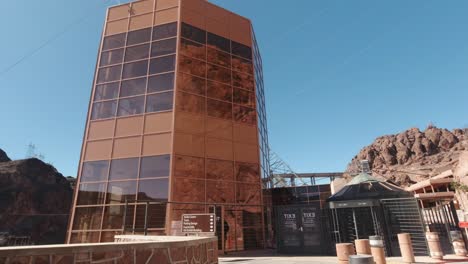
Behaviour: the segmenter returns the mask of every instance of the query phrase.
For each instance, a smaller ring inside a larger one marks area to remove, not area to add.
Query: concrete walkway
[[[254,251],[234,253],[220,256],[220,264],[292,264],[337,264],[337,257],[321,256],[302,256],[284,255],[280,255],[270,250],[261,250],[259,251]],[[445,256],[443,261],[439,261],[426,257],[416,257],[416,263],[449,263],[468,264],[468,258],[453,256]],[[387,264],[398,264],[403,263],[400,257],[387,258]]]

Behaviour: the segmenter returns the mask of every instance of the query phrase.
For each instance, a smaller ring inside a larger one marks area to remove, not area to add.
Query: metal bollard
[[[415,262],[414,252],[413,249],[410,234],[406,233],[400,233],[402,234],[398,234],[398,238],[400,249],[404,263],[411,263]]]
[[[439,233],[433,232],[426,232],[426,237],[429,248],[430,253],[430,257],[434,259],[439,259],[439,260],[443,259],[443,253],[441,248],[440,241],[438,234]]]
[[[349,256],[351,255],[355,255],[355,252],[354,247],[352,243],[340,243],[336,244],[336,250],[339,264],[348,264],[349,262]]]
[[[375,264],[373,257],[370,255],[355,255],[349,257],[349,264]]]
[[[381,236],[370,236],[369,239],[370,246],[372,255],[376,264],[386,264],[385,253],[383,240]]]
[[[368,239],[357,239],[356,241],[355,239],[355,244],[356,254],[359,255],[371,255],[370,244]]]

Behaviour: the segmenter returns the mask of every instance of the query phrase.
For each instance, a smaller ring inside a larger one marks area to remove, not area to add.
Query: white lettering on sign
[[[294,214],[284,214],[284,218],[287,219],[295,219],[296,217],[296,215]]]
[[[213,214],[184,214],[182,217],[182,232],[190,234],[195,233],[214,233],[215,231],[215,215]]]
[[[315,217],[315,213],[313,212],[309,212],[311,213],[304,213],[302,214],[306,217]]]

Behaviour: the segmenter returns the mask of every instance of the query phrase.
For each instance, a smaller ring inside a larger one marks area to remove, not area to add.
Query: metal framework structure
[[[335,178],[339,178],[343,177],[343,172],[319,173],[296,173],[287,162],[286,162],[276,153],[270,149],[270,173],[271,171],[270,179],[272,188],[292,187],[312,185],[316,185],[321,183],[326,184],[331,183]]]

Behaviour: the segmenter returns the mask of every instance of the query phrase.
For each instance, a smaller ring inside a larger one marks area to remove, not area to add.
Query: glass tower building
[[[262,188],[268,187],[269,168],[267,131],[261,59],[250,20],[202,0],[142,0],[109,8],[103,32],[89,107],[80,160],[77,186],[69,224],[68,243],[99,242],[113,241],[113,236],[121,233],[179,234],[181,215],[185,213],[217,213],[219,244],[228,251],[264,247],[266,221]]]

